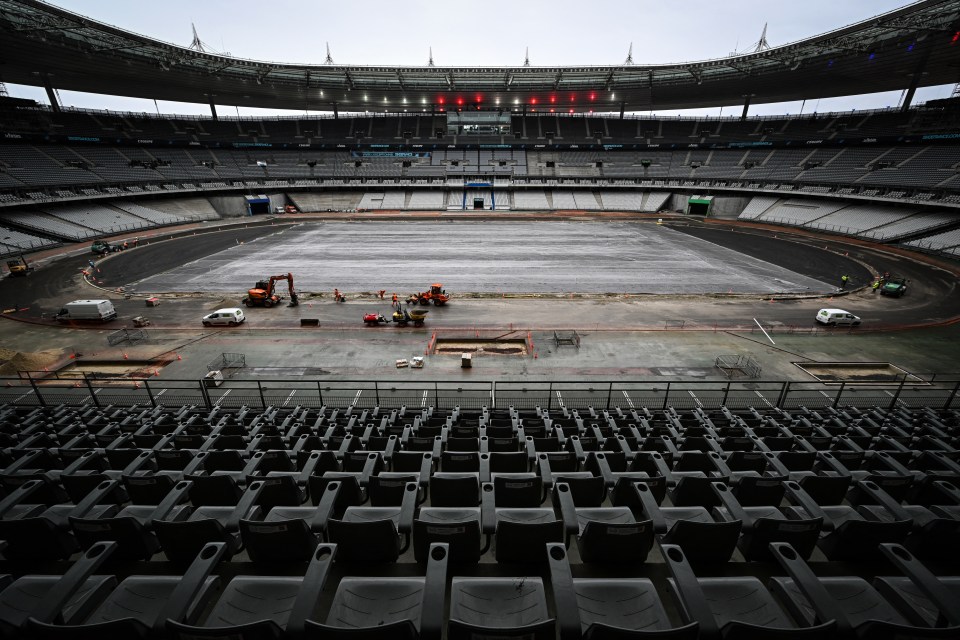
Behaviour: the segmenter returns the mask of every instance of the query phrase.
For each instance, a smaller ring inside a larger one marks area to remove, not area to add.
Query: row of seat
[[[227,550],[222,542],[205,545],[180,576],[133,575],[122,579],[96,573],[116,550],[116,542],[93,544],[62,577],[33,575],[0,578],[0,627],[7,637],[72,638],[263,638],[464,639],[495,638],[616,640],[626,638],[698,639],[877,638],[956,638],[960,633],[960,577],[939,578],[901,546],[886,543],[882,551],[903,575],[879,576],[871,582],[856,576],[818,577],[788,543],[770,543],[769,550],[786,576],[772,576],[766,585],[756,577],[699,577],[679,546],[663,544],[670,601],[665,601],[653,580],[641,577],[602,579],[574,577],[564,545],[549,542],[541,552],[547,584],[541,576],[479,577],[457,575],[446,544],[431,544],[423,576],[348,576],[340,579],[328,610],[322,613],[318,606],[333,563],[341,558],[338,544],[320,544],[311,555],[303,576],[238,575],[225,583],[214,571]]]

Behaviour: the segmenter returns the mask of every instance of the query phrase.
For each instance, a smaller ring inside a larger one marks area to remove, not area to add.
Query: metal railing
[[[225,379],[220,387],[208,387],[204,380],[108,379],[27,376],[0,380],[0,405],[97,407],[118,406],[181,407],[185,406],[264,409],[268,407],[357,407],[406,408],[469,409],[585,409],[610,410],[618,407],[624,411],[646,407],[651,410],[700,408],[710,410],[724,406],[732,410],[780,408],[784,409],[842,407],[894,409],[928,407],[939,410],[960,408],[960,374],[901,375],[887,382],[839,383],[752,380],[748,381],[562,381],[358,381]]]

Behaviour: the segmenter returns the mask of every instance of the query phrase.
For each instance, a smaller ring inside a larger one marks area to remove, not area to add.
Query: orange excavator
[[[268,308],[272,307],[278,304],[284,298],[275,292],[275,283],[279,281],[286,280],[288,284],[288,289],[290,301],[288,306],[294,307],[298,305],[298,297],[294,289],[294,281],[292,273],[270,276],[269,280],[262,280],[257,282],[254,288],[250,289],[246,298],[244,298],[243,303],[246,307],[261,306]]]
[[[443,289],[441,283],[435,283],[431,285],[430,291],[414,294],[408,298],[407,303],[411,304],[429,305],[431,300],[435,306],[444,306],[450,299]]]

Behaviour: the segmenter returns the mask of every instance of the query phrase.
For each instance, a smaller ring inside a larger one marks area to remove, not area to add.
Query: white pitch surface
[[[346,292],[387,290],[387,296],[425,290],[432,282],[441,282],[450,293],[647,293],[656,294],[757,293],[822,293],[834,290],[833,286],[703,240],[655,224],[605,221],[498,222],[459,221],[345,222],[306,223],[212,255],[145,279],[136,285],[138,292],[242,292],[265,276],[293,272],[298,291],[331,292],[335,287]]]

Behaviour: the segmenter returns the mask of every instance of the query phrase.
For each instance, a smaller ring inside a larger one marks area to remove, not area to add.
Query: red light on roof
[[[537,100],[536,98],[532,98],[531,100],[531,104],[537,104]]]
[[[574,109],[570,108],[572,109],[569,109],[569,113],[572,114],[574,113]]]
[[[595,94],[593,93],[591,93],[589,97],[590,100],[594,100],[595,98]]]
[[[438,101],[440,105],[446,104],[445,103],[445,99],[446,98],[440,97]]]
[[[555,111],[555,109],[551,108],[550,111],[550,113],[554,113]]]
[[[482,102],[482,96],[478,95],[477,94],[475,102],[480,103]]]
[[[570,97],[570,102],[575,102],[575,94],[571,94]]]
[[[551,95],[550,100],[551,103],[555,103],[556,101],[556,97]]]
[[[462,98],[458,98],[456,101],[457,105],[461,105],[463,104],[463,100]]]
[[[959,40],[960,42],[960,30],[953,35],[953,36],[951,40],[951,44],[956,44]]]

